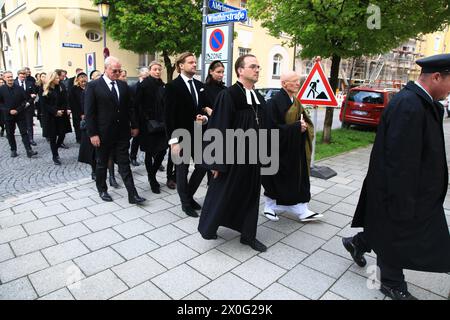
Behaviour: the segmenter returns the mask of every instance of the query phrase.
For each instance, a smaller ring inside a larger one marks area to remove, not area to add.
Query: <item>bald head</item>
[[[282,73],[280,78],[282,82],[284,81],[295,80],[297,77],[299,80],[299,75],[294,71],[290,71]]]

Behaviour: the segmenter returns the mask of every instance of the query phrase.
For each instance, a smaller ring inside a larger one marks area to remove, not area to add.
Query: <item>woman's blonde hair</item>
[[[49,92],[50,89],[54,89],[55,87],[54,80],[59,77],[57,72],[52,72],[44,85],[43,94],[43,96],[47,96]]]

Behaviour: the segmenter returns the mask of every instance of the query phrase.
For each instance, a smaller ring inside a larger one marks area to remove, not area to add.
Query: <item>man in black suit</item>
[[[87,125],[87,132],[90,138],[92,144],[96,149],[96,159],[97,163],[96,174],[96,184],[101,199],[105,201],[112,201],[111,196],[107,192],[107,187],[106,180],[108,161],[110,155],[114,155],[119,167],[119,171],[128,193],[129,204],[140,204],[146,200],[139,196],[135,187],[129,161],[129,149],[130,131],[132,136],[137,136],[139,132],[136,116],[131,99],[130,90],[128,86],[125,82],[118,80],[121,70],[121,64],[117,58],[109,56],[105,61],[105,70],[103,76],[96,80],[89,82],[85,95],[85,118]]]
[[[169,143],[173,155],[180,155],[181,150],[180,141],[180,137],[172,136],[173,131],[177,129],[185,129],[189,131],[192,143],[190,153],[193,157],[194,123],[196,122],[206,124],[207,118],[202,111],[203,107],[203,100],[201,92],[204,91],[203,84],[199,81],[193,78],[196,73],[196,58],[192,53],[186,52],[179,57],[176,63],[177,72],[181,74],[173,81],[166,85],[165,97],[166,115],[166,123],[167,133],[170,140]],[[201,206],[193,199],[193,197],[207,171],[197,165],[188,183],[187,177],[189,172],[189,163],[183,163],[176,166],[177,189],[182,205],[182,210],[188,215],[194,217],[198,217],[196,210],[200,210]],[[182,151],[187,153],[187,150]]]
[[[27,71],[25,68],[18,71],[18,76],[14,82],[18,86],[22,88],[25,92],[27,102],[30,103],[30,107],[26,108],[24,112],[28,137],[31,145],[35,146],[37,145],[34,141],[33,118],[35,114],[34,109],[34,100],[36,97],[36,91],[35,86],[33,82],[27,80]]]
[[[0,109],[3,113],[4,120],[6,125],[7,138],[11,149],[11,157],[17,157],[17,147],[15,137],[15,132],[16,124],[19,129],[27,154],[27,156],[30,158],[38,153],[33,151],[31,147],[27,131],[26,116],[26,109],[31,108],[30,104],[27,100],[26,92],[18,85],[14,81],[12,72],[6,71],[4,74],[5,85],[0,87]]]
[[[60,105],[64,107],[64,109],[68,111],[68,115],[69,117],[71,112],[69,107],[68,106],[68,101],[69,97],[67,86],[68,81],[67,76],[67,71],[62,69],[56,69],[55,71],[60,79],[59,87],[60,89],[59,96],[62,101]],[[65,134],[61,136],[61,142],[58,146],[58,148],[69,149],[69,147],[64,144]],[[70,118],[69,120],[68,126],[70,129]]]

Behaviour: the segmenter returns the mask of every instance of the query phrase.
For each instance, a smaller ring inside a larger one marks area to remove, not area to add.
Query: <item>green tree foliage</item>
[[[332,58],[330,81],[333,90],[337,89],[339,68],[341,58],[355,57],[385,53],[411,38],[415,37],[419,34],[433,32],[449,22],[450,16],[449,0],[299,0],[253,0],[249,2],[250,15],[260,20],[273,36],[278,36],[282,31],[292,36],[292,44],[302,45],[301,57],[306,58],[311,58],[315,56],[328,57]],[[329,143],[331,139],[331,129],[333,117],[333,108],[327,108],[324,126],[323,142]]]
[[[121,48],[133,51],[138,53],[155,52],[160,52],[163,56],[168,75],[168,82],[172,79],[174,69],[174,65],[170,57],[185,51],[189,51],[200,54],[201,48],[202,18],[202,0],[110,0],[111,8],[110,15],[107,21],[107,29],[112,38],[119,42]],[[100,2],[97,0],[94,3]]]

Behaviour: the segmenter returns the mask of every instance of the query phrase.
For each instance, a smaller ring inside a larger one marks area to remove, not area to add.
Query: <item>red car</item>
[[[347,106],[345,106],[345,99],[342,104],[340,114],[340,120],[342,123],[342,127],[348,127],[353,124],[360,125],[378,126],[382,112],[392,98],[399,90],[395,88],[365,87],[352,88],[346,98],[347,102]]]

